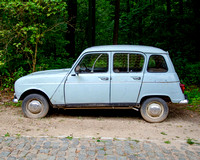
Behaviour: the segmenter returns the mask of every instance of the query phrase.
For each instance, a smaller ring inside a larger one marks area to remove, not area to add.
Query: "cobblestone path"
[[[190,145],[186,143],[180,143],[179,147],[169,144],[161,144],[155,143],[151,141],[144,141],[116,139],[110,139],[80,138],[76,138],[68,137],[64,138],[36,137],[38,138],[30,137],[0,137],[0,160],[27,160],[32,159],[41,160],[45,159],[50,160],[91,160],[99,160],[103,159],[112,160],[127,160],[132,159],[137,160],[157,160],[155,159],[163,160],[167,159],[172,160],[200,160],[200,145],[194,144],[195,145]]]

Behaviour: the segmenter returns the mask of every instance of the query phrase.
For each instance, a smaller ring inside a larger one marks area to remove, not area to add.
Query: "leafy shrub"
[[[189,86],[185,92],[187,94],[189,102],[189,105],[192,105],[187,107],[189,110],[199,111],[200,113],[200,88],[199,88],[196,86]]]
[[[27,72],[21,67],[17,69],[14,73],[10,73],[8,69],[4,67],[2,68],[0,68],[0,73],[1,71],[2,75],[0,79],[0,86],[4,88],[13,88],[14,82],[19,78],[27,74]]]
[[[184,81],[188,84],[193,85],[191,84],[195,85],[193,84],[199,85],[200,83],[200,62],[196,63],[188,63],[185,67],[185,74]]]
[[[175,67],[176,71],[179,76],[180,79],[182,83],[189,85],[200,85],[200,62],[192,63],[187,61],[186,59],[177,57],[173,59],[173,63]]]
[[[36,65],[37,71],[42,70],[57,69],[67,68],[71,68],[72,64],[73,64],[74,60],[73,58],[67,58],[67,56],[65,57],[57,57],[55,61],[54,57],[44,58],[39,59],[38,62],[39,60],[37,67]]]

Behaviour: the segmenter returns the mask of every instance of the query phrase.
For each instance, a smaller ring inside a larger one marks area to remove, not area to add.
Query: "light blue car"
[[[66,69],[52,70],[36,72],[20,78],[15,83],[15,91],[14,102],[18,102],[18,100],[23,100],[22,109],[25,116],[31,118],[43,118],[48,112],[50,107],[57,108],[62,108],[75,109],[79,108],[114,109],[131,109],[140,110],[142,117],[149,122],[160,122],[166,119],[169,110],[167,103],[169,102],[183,104],[187,104],[188,102],[184,95],[185,86],[181,84],[169,56],[169,53],[161,49],[153,47],[136,45],[108,45],[106,46],[97,46],[89,48],[83,51],[79,57],[70,69]]]

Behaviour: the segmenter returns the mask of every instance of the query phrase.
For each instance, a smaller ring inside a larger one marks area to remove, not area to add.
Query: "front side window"
[[[168,70],[166,62],[163,56],[159,55],[153,55],[151,56],[150,56],[147,70],[149,71],[147,72],[156,73],[167,72]]]
[[[121,53],[118,53],[114,54],[113,72],[114,71],[116,73],[122,73],[137,72],[141,72],[143,68],[144,60],[144,56],[140,54],[135,54]]]
[[[108,54],[88,54],[83,57],[83,58],[77,66],[75,70],[76,72],[83,73],[88,73],[103,72],[107,72],[108,70]]]

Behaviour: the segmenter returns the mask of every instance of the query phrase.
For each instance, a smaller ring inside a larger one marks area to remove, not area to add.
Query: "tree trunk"
[[[35,72],[36,70],[36,66],[37,56],[37,52],[38,46],[39,38],[36,39],[35,51],[32,61],[32,71]]]
[[[143,35],[142,37],[143,33],[143,27],[142,23],[143,19],[142,15],[139,15],[138,25],[138,29],[139,37],[138,36],[139,40],[139,41],[140,46],[143,42],[142,41],[143,37],[142,39]]]
[[[114,26],[113,39],[113,43],[114,45],[118,44],[118,37],[119,23],[119,19],[120,5],[120,0],[115,0],[115,13]]]
[[[166,0],[167,2],[167,14],[168,16],[171,15],[171,0]]]
[[[130,0],[127,0],[126,5],[126,10],[127,14],[130,13]]]
[[[179,0],[179,11],[180,15],[183,15],[183,0]]]
[[[194,16],[195,32],[194,30],[195,34],[194,36],[195,42],[195,56],[196,54],[195,58],[196,57],[195,61],[198,61],[196,62],[200,61],[200,44],[199,46],[200,42],[200,37],[199,39],[200,35],[200,29],[199,31],[200,25],[200,17],[199,19],[200,15],[200,9],[198,3],[199,5],[199,1],[197,0],[192,0],[192,4]]]
[[[142,39],[143,35],[143,24],[142,26],[143,20],[143,11],[141,10],[139,15],[138,16],[138,30],[139,38],[138,36],[140,46],[143,42],[142,41],[143,37]],[[139,5],[140,10],[142,7],[143,1],[140,0],[138,1]]]
[[[66,40],[70,41],[69,42],[66,46],[66,50],[70,55],[70,57],[75,57],[75,31],[76,27],[77,11],[77,0],[69,0],[67,1],[68,3],[68,13],[69,17],[68,18],[69,24],[67,25],[68,29],[66,35]]]
[[[88,45],[90,46],[94,46],[95,44],[95,0],[89,0],[89,24],[88,37],[89,35],[88,40]]]

